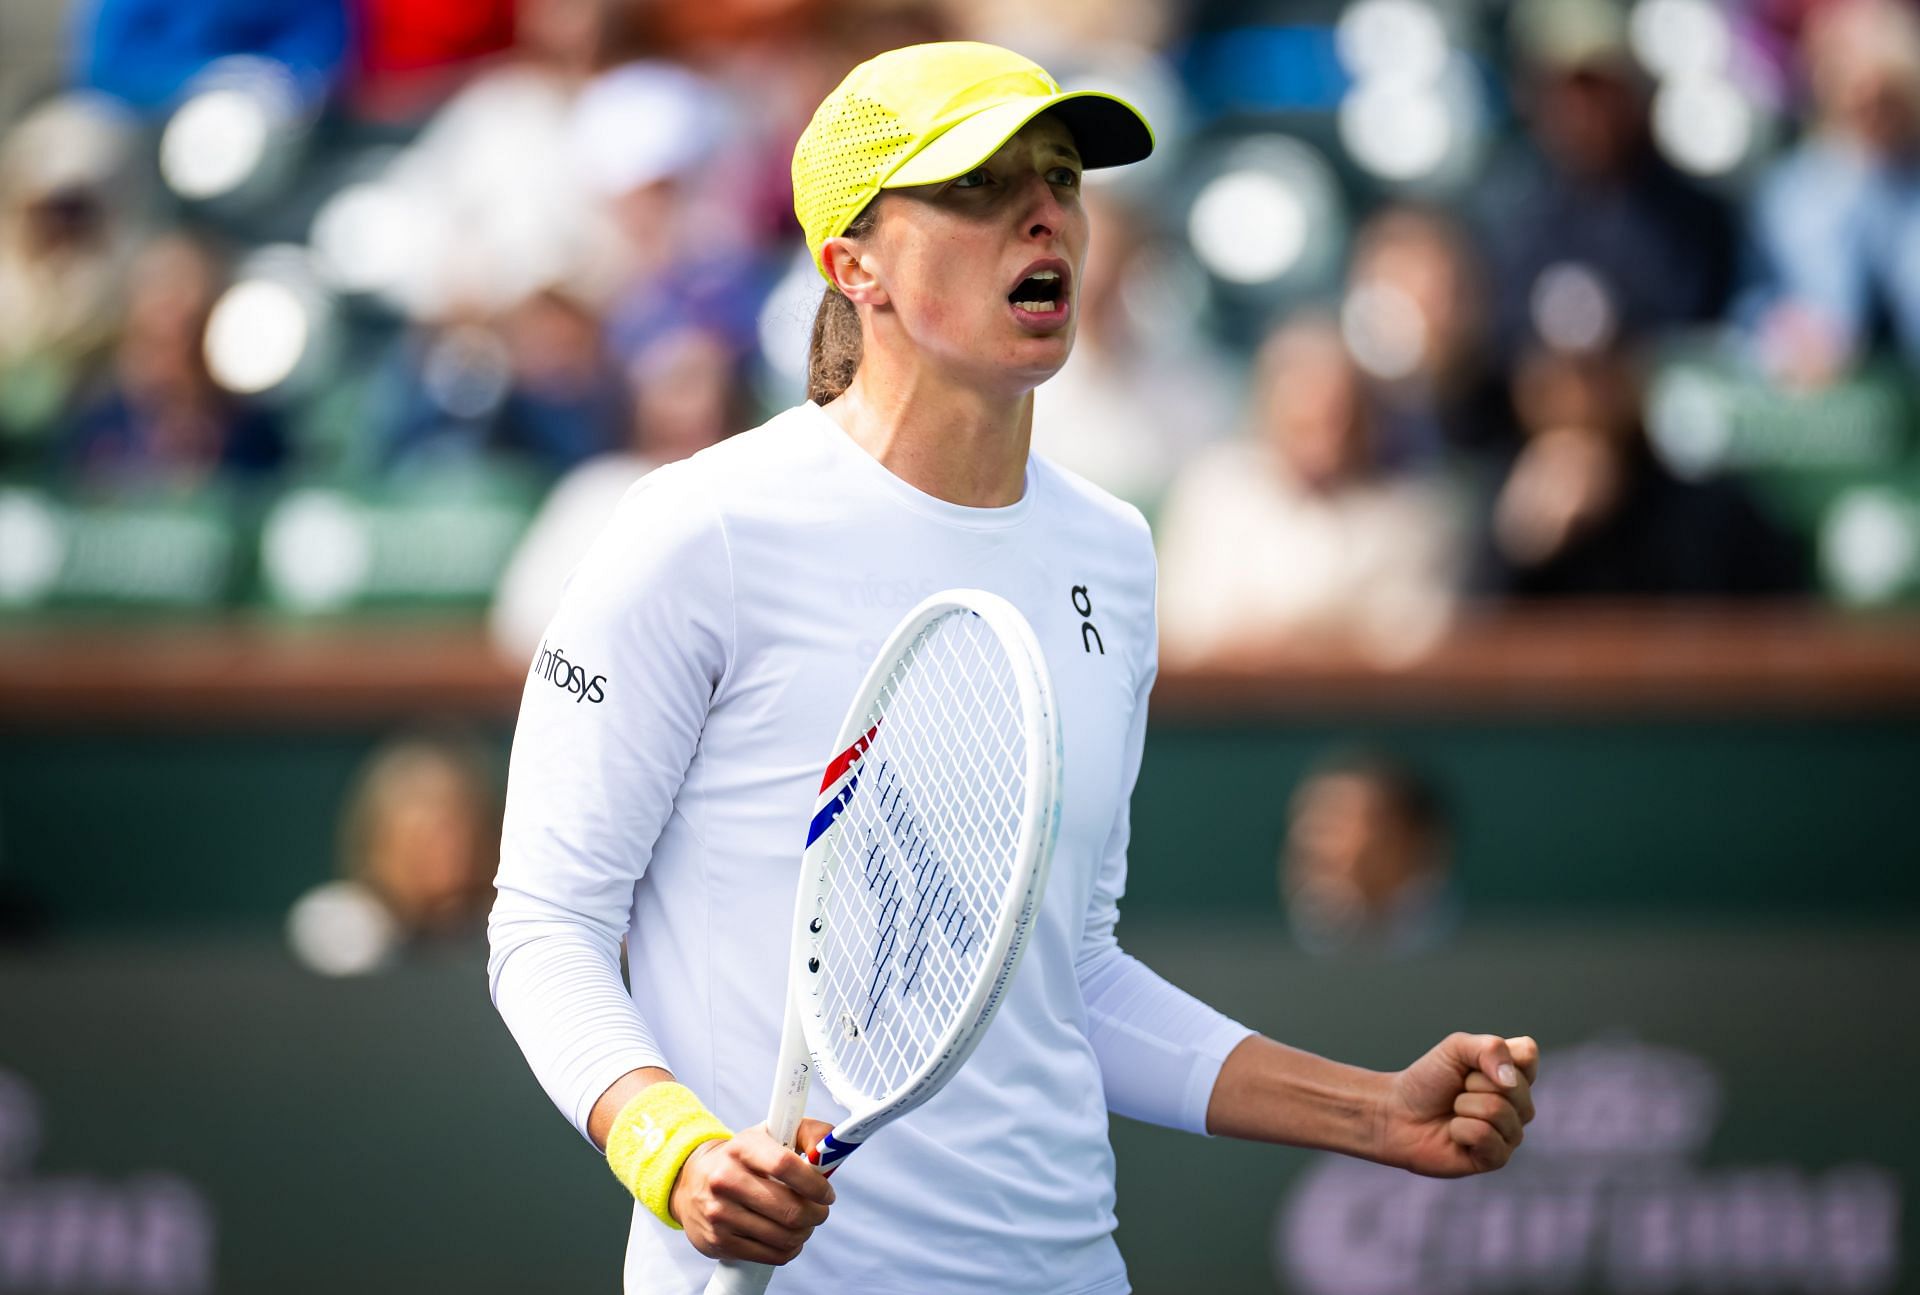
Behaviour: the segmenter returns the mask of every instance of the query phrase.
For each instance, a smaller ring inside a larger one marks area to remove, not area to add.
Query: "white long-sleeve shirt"
[[[1128,812],[1156,664],[1153,554],[1139,513],[1035,456],[1029,460],[1022,500],[1003,509],[964,508],[918,492],[865,453],[818,407],[808,403],[638,483],[572,578],[529,675],[514,745],[489,967],[494,1000],[549,1095],[578,1128],[616,1078],[639,1066],[666,1066],[734,1128],[764,1120],[777,1050],[794,882],[819,774],[856,685],[893,624],[929,592],[979,586],[1010,599],[1030,619],[1050,667],[1063,724],[1063,817],[1046,894],[1025,956],[983,1044],[940,1095],[877,1135],[837,1177],[833,1213],[778,1281],[788,1291],[836,1289],[854,1295],[995,1291],[1090,1295],[1128,1290],[1114,1230],[1108,1110],[1198,1132],[1222,1060],[1248,1031],[1161,980],[1121,951],[1113,933],[1126,871]],[[636,1208],[625,1270],[629,1295],[699,1291],[713,1268],[683,1236]],[[831,1121],[845,1114],[816,1084],[808,1113]],[[631,989],[620,981],[623,938]]]

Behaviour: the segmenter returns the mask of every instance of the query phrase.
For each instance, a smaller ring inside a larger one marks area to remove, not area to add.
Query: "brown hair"
[[[807,400],[825,405],[845,392],[860,364],[863,352],[861,326],[857,308],[836,288],[829,284],[820,302],[812,328],[806,374]],[[877,224],[877,204],[871,202],[856,215],[843,232],[844,236],[858,238],[868,236]]]

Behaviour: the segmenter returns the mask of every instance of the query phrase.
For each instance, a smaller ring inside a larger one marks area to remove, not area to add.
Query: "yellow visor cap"
[[[1115,166],[1142,160],[1152,152],[1154,137],[1142,113],[1117,96],[1095,91],[1066,92],[1042,67],[1009,50],[986,43],[958,41],[920,44],[887,51],[857,66],[821,104],[795,147],[792,169],[795,209],[816,269],[825,277],[819,254],[826,240],[841,233],[882,189],[936,183],[963,175],[982,164],[1034,117],[1050,110],[1070,129],[1085,169]]]

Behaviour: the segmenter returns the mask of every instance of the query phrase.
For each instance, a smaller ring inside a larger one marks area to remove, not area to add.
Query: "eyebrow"
[[[1055,143],[1052,147],[1057,154],[1078,165],[1081,164],[1081,158],[1072,146],[1064,144]]]

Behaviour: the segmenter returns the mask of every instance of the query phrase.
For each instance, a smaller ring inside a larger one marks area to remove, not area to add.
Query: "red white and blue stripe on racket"
[[[815,813],[810,823],[806,844],[809,848],[821,837],[851,802],[859,781],[858,762],[871,745],[880,726],[878,722],[829,763],[823,778]]]

